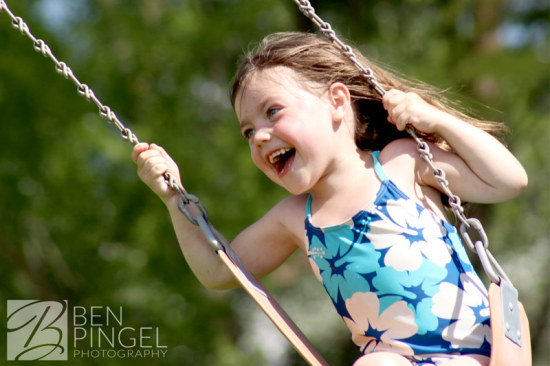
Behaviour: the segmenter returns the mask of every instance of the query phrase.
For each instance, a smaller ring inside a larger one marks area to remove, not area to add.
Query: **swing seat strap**
[[[501,279],[500,283],[492,282],[489,287],[489,300],[492,342],[490,363],[489,366],[501,366],[514,365],[531,366],[532,362],[530,336],[528,319],[524,308],[522,304],[518,299],[518,295],[517,291],[509,281],[505,279]]]

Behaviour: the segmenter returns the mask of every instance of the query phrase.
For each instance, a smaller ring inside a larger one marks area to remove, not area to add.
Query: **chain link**
[[[53,53],[48,45],[41,39],[36,38],[31,32],[28,26],[22,18],[14,15],[8,7],[5,0],[0,0],[0,13],[5,12],[11,18],[12,26],[26,36],[32,41],[34,50],[53,61],[57,73],[62,75],[68,80],[72,81],[77,88],[78,94],[83,97],[89,102],[93,103],[98,108],[100,116],[115,126],[120,132],[121,137],[135,146],[139,141],[135,133],[121,122],[109,106],[102,103],[96,96],[92,89],[87,85],[81,82],[74,74],[71,68],[64,61],[59,61]],[[195,195],[188,194],[170,173],[165,173],[164,177],[167,185],[174,191],[179,193],[180,197],[178,206],[181,212],[195,225],[199,225],[198,217],[192,215],[188,205],[194,204],[197,208],[197,215],[202,215],[206,221],[208,214],[206,209]]]
[[[500,282],[498,276],[508,279],[505,273],[488,250],[488,238],[480,221],[475,218],[467,218],[464,213],[464,209],[460,198],[451,191],[444,171],[436,166],[428,144],[417,136],[415,129],[409,125],[405,128],[417,144],[417,149],[421,157],[430,167],[438,184],[449,199],[449,204],[454,215],[460,222],[460,233],[469,249],[477,253],[488,276],[494,282]],[[380,85],[376,77],[371,69],[361,64],[350,46],[345,44],[339,39],[329,23],[326,22],[317,15],[314,8],[308,0],[293,0],[298,6],[299,10],[317,26],[322,34],[341,50],[362,73],[364,77],[373,89],[382,97],[386,92],[384,88]],[[475,230],[480,240],[473,242],[469,234],[469,230]]]
[[[123,125],[109,106],[103,104],[95,95],[93,91],[88,85],[81,83],[67,64],[58,60],[52,52],[49,46],[41,39],[36,38],[31,32],[28,26],[21,17],[16,17],[10,10],[4,0],[0,0],[0,11],[5,11],[12,20],[12,26],[32,40],[34,51],[41,53],[44,57],[48,58],[54,62],[57,73],[61,74],[67,79],[73,82],[77,88],[78,94],[84,97],[90,102],[94,103],[97,107],[101,116],[117,127],[121,133],[122,137],[134,145],[139,143],[137,136],[128,128]]]
[[[380,85],[371,69],[363,65],[358,61],[356,56],[351,47],[340,40],[332,28],[330,24],[326,22],[316,14],[315,10],[309,0],[292,0],[297,4],[300,11],[316,25],[324,36],[333,42],[354,64],[362,73],[364,78],[368,81],[372,88],[382,97],[385,93],[384,88]]]

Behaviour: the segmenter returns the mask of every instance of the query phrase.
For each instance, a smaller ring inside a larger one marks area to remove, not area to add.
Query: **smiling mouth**
[[[277,150],[273,152],[268,155],[267,159],[276,171],[279,176],[282,176],[287,171],[290,164],[293,160],[296,150],[293,148],[286,147]]]

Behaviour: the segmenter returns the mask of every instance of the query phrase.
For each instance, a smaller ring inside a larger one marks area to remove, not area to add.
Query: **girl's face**
[[[299,75],[290,68],[278,66],[262,70],[251,75],[236,97],[235,109],[240,125],[241,133],[249,143],[252,158],[256,166],[272,180],[294,194],[299,194],[311,189],[330,172],[333,159],[338,153],[334,136],[336,132],[334,108],[326,88],[299,79]]]

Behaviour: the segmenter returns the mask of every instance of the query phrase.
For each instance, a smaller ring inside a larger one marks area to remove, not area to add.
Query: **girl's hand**
[[[145,184],[166,203],[173,197],[177,195],[165,182],[164,173],[170,173],[179,183],[180,179],[179,170],[175,163],[162,147],[154,144],[140,143],[134,147],[132,154],[132,158],[136,163],[138,167],[138,175]]]
[[[382,99],[383,105],[388,113],[388,121],[396,126],[398,130],[403,131],[407,125],[411,125],[417,130],[426,133],[435,133],[439,123],[447,119],[449,115],[436,107],[428,103],[418,95],[416,93],[408,92],[393,89],[386,92]]]

